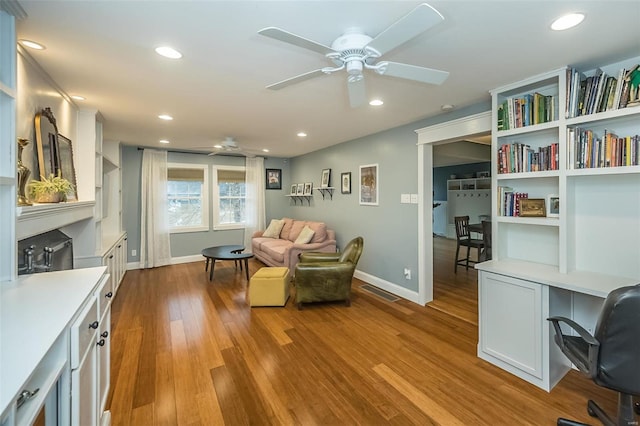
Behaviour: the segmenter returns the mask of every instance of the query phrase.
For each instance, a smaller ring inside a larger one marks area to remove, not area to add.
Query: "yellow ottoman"
[[[290,279],[289,274],[289,269],[286,267],[263,267],[254,274],[251,278],[249,286],[249,296],[250,306],[284,306],[289,298],[289,283]]]

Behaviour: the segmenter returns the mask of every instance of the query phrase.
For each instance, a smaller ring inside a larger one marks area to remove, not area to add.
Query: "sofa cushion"
[[[294,242],[295,241],[306,224],[306,221],[294,220],[292,224],[292,226],[287,239],[292,242]]]
[[[327,238],[327,233],[326,224],[322,222],[307,222],[307,226],[314,231],[313,237],[310,241],[311,243],[324,242]]]
[[[262,235],[263,238],[279,238],[280,234],[281,231],[286,221],[282,220],[272,219],[269,225]]]
[[[314,236],[315,232],[308,226],[304,225],[306,226],[304,227],[295,241],[294,244],[305,244],[309,243]]]
[[[252,248],[253,252],[262,250],[262,244],[265,242],[275,241],[273,240],[275,239],[271,238],[255,237],[257,238],[252,238]]]
[[[263,252],[270,258],[274,261],[280,263],[284,264],[284,254],[291,246],[291,242],[284,240],[271,240],[273,241],[263,243],[261,247]]]
[[[286,218],[281,219],[284,221],[284,225],[280,233],[280,238],[286,240],[290,239],[289,238],[290,231],[294,221],[293,219],[284,217]]]

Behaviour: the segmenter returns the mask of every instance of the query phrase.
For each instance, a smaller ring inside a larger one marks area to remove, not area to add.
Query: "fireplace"
[[[59,230],[54,230],[18,241],[18,275],[73,269],[73,250],[72,239]]]

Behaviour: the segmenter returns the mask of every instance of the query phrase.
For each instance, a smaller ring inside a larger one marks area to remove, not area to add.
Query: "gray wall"
[[[134,146],[122,146],[122,202],[123,226],[128,236],[128,262],[139,262],[140,235],[140,190],[142,151]],[[179,257],[199,254],[203,248],[216,245],[237,244],[243,244],[244,230],[225,230],[215,231],[211,228],[208,232],[173,233],[170,240],[172,257]],[[289,172],[288,159],[270,158],[265,161],[265,168],[283,169],[283,190],[266,190],[265,204],[267,212],[271,211],[280,216],[285,216],[288,209],[284,195],[288,193]],[[173,153],[169,151],[168,162],[220,165],[233,165],[240,166],[244,165],[244,158],[224,156],[210,156],[199,154]],[[210,198],[209,212],[212,212],[213,202]],[[132,256],[131,250],[136,250],[136,256]]]
[[[267,159],[264,167],[283,169],[282,190],[266,190],[266,208],[267,224],[272,218],[290,217],[298,219],[323,221],[336,232],[339,248],[356,236],[363,236],[366,244],[357,270],[413,291],[418,289],[417,265],[418,233],[417,204],[400,204],[401,193],[417,193],[417,129],[489,110],[491,103],[487,102],[347,142],[291,159]],[[139,249],[140,179],[141,152],[135,147],[124,146],[122,150],[123,196],[123,224],[129,236],[129,249]],[[177,257],[198,254],[202,248],[219,244],[241,244],[243,236],[242,231],[210,231],[206,232],[175,234],[171,237],[172,256]],[[336,187],[332,198],[324,198],[315,190],[310,204],[295,204],[288,196],[291,183],[313,182],[314,188],[320,186],[321,173],[324,168],[331,168],[331,185]],[[358,191],[359,165],[379,164],[379,206],[360,206]],[[188,154],[170,154],[169,160],[183,162],[205,162],[231,164],[243,160],[229,157]],[[340,194],[340,174],[344,172],[352,172],[352,194]],[[406,280],[403,275],[404,267],[412,270],[412,280]],[[140,260],[128,253],[128,262]]]

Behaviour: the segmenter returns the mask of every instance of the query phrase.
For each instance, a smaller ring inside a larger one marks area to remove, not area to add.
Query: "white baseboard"
[[[420,305],[418,292],[410,290],[406,288],[358,270],[355,270],[354,277],[388,292]]]
[[[171,258],[170,265],[178,264],[195,262],[200,261],[204,261],[203,255],[197,254],[199,255],[191,255],[187,256],[175,257]],[[140,269],[140,262],[127,262],[127,270],[135,270]]]

